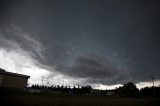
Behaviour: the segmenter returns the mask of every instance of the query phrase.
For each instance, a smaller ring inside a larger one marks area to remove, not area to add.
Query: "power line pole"
[[[42,76],[42,86],[43,84],[44,76]]]
[[[153,88],[154,86],[154,77],[152,75],[151,80],[152,78]]]
[[[152,81],[153,85],[153,96],[155,96],[155,92],[154,85],[154,76],[151,76]]]

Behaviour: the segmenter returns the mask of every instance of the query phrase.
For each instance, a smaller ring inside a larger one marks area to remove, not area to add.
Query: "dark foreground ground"
[[[11,95],[6,96],[2,95],[4,96],[0,96],[0,106],[7,106],[5,105],[14,106],[160,106],[160,99],[158,98],[122,98],[100,97],[82,96],[57,95],[17,95],[11,96]]]

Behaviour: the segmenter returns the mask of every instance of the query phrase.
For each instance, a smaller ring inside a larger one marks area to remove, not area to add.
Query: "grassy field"
[[[0,96],[1,106],[5,105],[16,106],[51,106],[160,106],[160,99],[156,98],[136,98],[138,99],[132,98],[116,98],[102,97],[98,97],[80,96],[66,96],[58,95],[60,96],[52,95],[13,95],[15,96],[11,95],[13,96]]]

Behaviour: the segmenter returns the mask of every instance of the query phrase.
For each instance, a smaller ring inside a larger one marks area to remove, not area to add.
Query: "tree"
[[[142,88],[140,91],[141,96],[149,96],[154,97],[152,96],[156,97],[160,97],[160,87],[144,87],[146,88]],[[154,91],[154,92],[153,93],[153,91]]]
[[[90,85],[86,85],[88,86],[83,86],[81,89],[82,93],[89,94],[91,94],[92,88]]]
[[[124,85],[124,86],[118,88],[117,91],[118,95],[122,96],[131,97],[137,97],[139,95],[139,91],[136,86],[133,82],[129,82],[125,84]]]

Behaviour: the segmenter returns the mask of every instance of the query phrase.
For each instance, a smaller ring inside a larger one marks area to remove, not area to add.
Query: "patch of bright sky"
[[[7,71],[16,73],[23,74],[31,76],[30,80],[29,78],[29,83],[39,83],[39,78],[41,78],[43,76],[47,76],[51,73],[48,70],[44,69],[43,69],[39,67],[34,63],[32,58],[24,54],[16,52],[17,51],[10,50],[12,51],[7,51],[4,49],[0,49],[0,67],[6,70]]]
[[[152,87],[153,86],[153,82],[141,82],[136,84],[137,88],[142,89],[140,88],[148,87]],[[154,86],[158,86],[156,87],[160,86],[160,80],[156,80],[158,81],[154,81]]]

